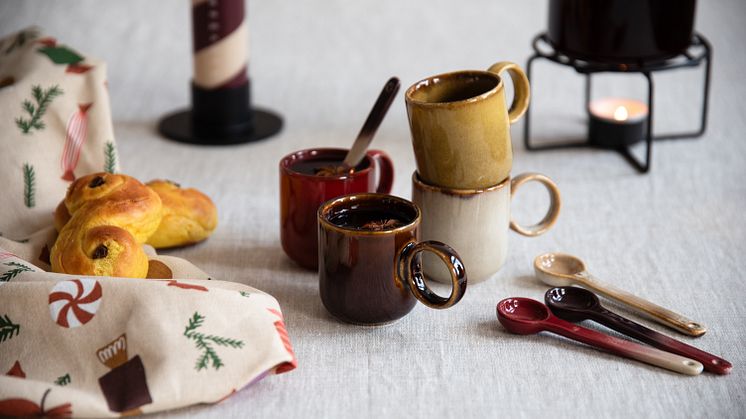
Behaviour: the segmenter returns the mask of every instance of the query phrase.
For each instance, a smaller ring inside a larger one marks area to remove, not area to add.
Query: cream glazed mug
[[[539,173],[525,173],[512,178],[508,178],[496,185],[483,189],[457,189],[435,186],[424,182],[416,171],[412,177],[412,201],[419,206],[422,212],[422,219],[420,229],[420,239],[442,241],[458,249],[461,259],[468,270],[470,283],[482,282],[497,272],[505,263],[508,247],[508,230],[510,229],[524,236],[533,237],[546,233],[554,224],[560,212],[561,200],[559,189],[551,179]],[[521,226],[511,218],[510,211],[511,199],[520,186],[531,181],[538,182],[547,188],[550,196],[550,204],[546,214],[540,222],[532,226]],[[441,262],[423,255],[423,268],[426,275],[436,281],[450,283],[450,278],[440,267]]]

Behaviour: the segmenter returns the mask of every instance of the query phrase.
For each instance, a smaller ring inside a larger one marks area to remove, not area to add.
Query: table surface
[[[695,27],[715,45],[708,131],[702,138],[655,143],[651,174],[639,175],[617,153],[586,149],[535,153],[524,150],[522,122],[513,127],[514,174],[536,170],[554,178],[563,193],[562,215],[552,231],[535,239],[511,234],[507,265],[486,282],[470,286],[464,299],[452,309],[437,312],[420,305],[408,316],[394,325],[374,328],[345,325],[330,318],[319,300],[316,274],[299,269],[282,252],[279,241],[278,160],[290,151],[315,146],[349,146],[385,80],[396,74],[405,87],[428,75],[459,69],[484,69],[495,61],[510,60],[526,65],[532,37],[546,27],[547,2],[422,0],[402,2],[366,0],[253,1],[249,7],[254,104],[280,111],[286,120],[283,132],[275,138],[255,144],[221,148],[191,147],[161,139],[154,130],[159,116],[187,104],[191,64],[190,9],[187,1],[156,2],[145,0],[99,2],[90,0],[74,2],[0,2],[0,27],[4,34],[35,23],[67,44],[107,61],[115,127],[123,171],[141,179],[168,178],[205,191],[216,201],[221,225],[206,243],[169,253],[187,258],[217,278],[242,282],[270,293],[280,301],[299,361],[297,371],[267,378],[219,405],[192,407],[158,415],[213,417],[483,417],[507,414],[517,417],[553,416],[564,417],[745,417],[746,407],[746,314],[743,253],[746,249],[746,119],[743,114],[746,85],[743,80],[746,3],[741,0],[700,1]],[[735,365],[731,375],[688,377],[613,356],[553,335],[518,336],[508,334],[495,319],[495,304],[504,297],[521,296],[541,299],[546,288],[532,275],[532,258],[549,250],[581,255],[597,276],[710,326],[707,335],[691,340],[643,320],[646,324],[730,360]],[[584,137],[583,78],[568,68],[542,61],[536,65],[533,80],[533,129],[537,142]],[[656,75],[655,129],[658,133],[697,127],[702,69]],[[393,156],[397,173],[393,194],[410,197],[410,176],[415,166],[401,93],[373,143]],[[645,80],[639,75],[599,75],[595,84],[595,97],[615,95],[645,98]],[[539,218],[549,199],[539,186],[530,186],[514,200],[513,213],[525,223]]]

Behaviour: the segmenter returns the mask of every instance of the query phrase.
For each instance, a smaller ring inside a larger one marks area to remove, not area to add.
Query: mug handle
[[[487,71],[498,74],[498,75],[507,70],[512,80],[514,88],[514,94],[513,101],[510,107],[508,114],[510,124],[513,124],[519,120],[528,108],[530,99],[530,87],[528,78],[522,69],[515,63],[507,61],[504,61],[493,64]]]
[[[397,273],[400,279],[406,281],[410,290],[419,301],[431,308],[440,309],[448,308],[458,303],[465,293],[467,285],[467,277],[463,263],[455,250],[443,243],[436,241],[412,242],[406,245],[400,254],[397,266]],[[424,251],[429,251],[436,255],[445,263],[449,270],[452,282],[452,291],[448,298],[441,297],[427,287],[421,265],[421,261],[418,255]]]
[[[561,199],[559,190],[556,184],[549,178],[542,174],[529,172],[518,175],[511,180],[511,201],[518,187],[527,182],[536,181],[545,186],[550,195],[550,206],[544,218],[538,223],[532,226],[526,227],[520,225],[511,218],[510,223],[510,228],[514,231],[522,235],[530,237],[538,236],[548,231],[554,224],[558,218],[561,206]]]
[[[379,178],[376,190],[377,193],[382,193],[389,194],[392,188],[394,177],[394,172],[393,163],[388,154],[380,150],[370,150],[365,153],[377,162],[377,166],[379,167]]]

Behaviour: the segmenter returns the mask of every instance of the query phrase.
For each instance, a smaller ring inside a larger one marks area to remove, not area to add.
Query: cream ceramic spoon
[[[701,324],[672,311],[599,280],[588,272],[582,260],[571,255],[550,252],[537,256],[534,261],[534,268],[537,276],[545,283],[554,287],[577,285],[587,288],[630,307],[648,316],[659,323],[691,336],[701,336],[708,330]]]

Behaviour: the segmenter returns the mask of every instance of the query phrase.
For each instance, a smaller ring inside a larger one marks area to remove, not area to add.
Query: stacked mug
[[[519,66],[511,62],[499,62],[490,67],[488,71],[460,71],[433,76],[417,82],[408,89],[405,97],[417,167],[412,177],[413,201],[421,209],[422,217],[420,229],[421,239],[445,242],[457,249],[468,272],[470,283],[482,281],[496,273],[505,263],[507,252],[508,228],[528,237],[541,235],[552,227],[558,216],[561,202],[558,188],[552,180],[538,173],[524,173],[511,178],[512,152],[509,126],[521,118],[529,105],[530,91],[528,79]],[[510,204],[512,196],[521,185],[533,181],[538,182],[546,187],[550,195],[550,205],[544,218],[537,225],[526,227],[520,225],[510,218]],[[427,258],[423,261],[425,275],[441,282],[451,282],[439,267],[433,265],[433,260]],[[514,88],[514,96],[510,109],[506,107],[504,73],[509,74]]]

